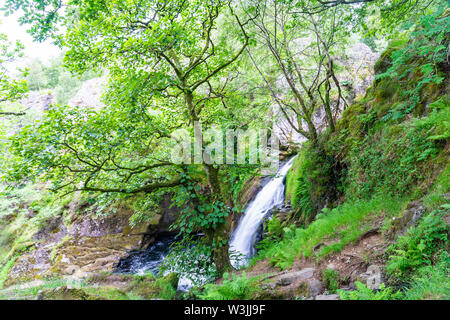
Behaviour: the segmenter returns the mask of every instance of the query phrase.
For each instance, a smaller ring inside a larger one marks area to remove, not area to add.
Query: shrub
[[[414,300],[431,299],[436,300],[441,299],[450,300],[450,258],[448,253],[444,252],[435,266],[426,266],[419,269],[413,276],[408,288],[404,294],[404,300]]]
[[[384,286],[386,284],[381,284],[380,290],[376,291],[370,290],[367,286],[362,283],[357,281],[355,284],[357,290],[351,291],[338,290],[338,294],[340,295],[341,300],[396,300],[401,299],[402,295],[401,292],[394,292],[392,288]]]
[[[340,286],[343,281],[338,272],[332,269],[327,268],[327,269],[322,270],[322,282],[325,288],[327,288],[329,292],[334,294],[338,290]]]

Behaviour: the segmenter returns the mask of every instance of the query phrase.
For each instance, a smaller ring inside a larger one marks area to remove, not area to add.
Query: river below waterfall
[[[231,259],[231,262],[235,268],[246,264],[251,257],[256,253],[255,245],[263,220],[270,212],[275,207],[280,207],[284,204],[285,194],[285,178],[295,158],[292,158],[280,168],[277,173],[258,193],[253,201],[247,207],[243,216],[240,220],[238,225],[232,235],[230,242],[230,252],[240,255],[239,259]]]

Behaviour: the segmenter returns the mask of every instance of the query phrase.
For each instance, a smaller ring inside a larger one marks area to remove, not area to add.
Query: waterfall
[[[230,243],[230,252],[239,254],[242,257],[238,259],[231,258],[231,262],[235,268],[247,263],[248,259],[252,257],[255,253],[255,243],[258,229],[261,225],[264,218],[271,209],[275,207],[283,204],[285,191],[284,180],[294,160],[294,157],[281,167],[274,178],[264,186],[247,208],[237,227],[233,233]]]

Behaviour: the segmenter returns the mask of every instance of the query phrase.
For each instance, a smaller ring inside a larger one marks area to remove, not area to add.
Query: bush
[[[322,282],[325,288],[327,288],[329,292],[330,293],[334,294],[339,288],[343,280],[337,271],[327,268],[329,269],[326,269],[322,270]]]
[[[404,294],[404,300],[417,300],[430,299],[434,300],[443,299],[447,300],[450,299],[450,258],[448,253],[444,252],[435,266],[426,266],[419,269],[413,276],[408,288]]]
[[[341,300],[396,300],[401,299],[402,295],[401,292],[394,292],[392,288],[386,287],[385,288],[385,284],[381,284],[380,290],[376,291],[370,290],[367,286],[362,283],[357,281],[355,283],[357,290],[351,291],[338,290],[338,294],[340,295]]]

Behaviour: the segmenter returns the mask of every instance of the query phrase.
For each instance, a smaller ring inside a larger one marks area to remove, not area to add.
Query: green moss
[[[341,119],[337,122],[336,127],[336,133],[341,131],[346,130],[353,135],[359,134],[359,129],[361,128],[361,124],[358,117],[361,115],[366,113],[366,105],[358,102],[346,108],[346,109],[343,113]]]
[[[162,278],[156,278],[152,275],[135,276],[134,279],[127,288],[126,290],[132,293],[145,299],[160,298],[169,300],[175,298],[176,294],[177,287],[178,281],[178,276],[174,272]]]
[[[301,174],[302,161],[304,156],[301,154],[295,158],[291,167],[287,174],[285,185],[286,183],[285,194],[285,199],[288,201],[292,201],[296,186],[296,181]]]
[[[400,199],[390,198],[384,194],[380,194],[370,200],[360,201],[346,202],[331,210],[327,209],[317,216],[315,221],[304,228],[297,228],[285,234],[282,241],[274,243],[256,256],[253,260],[269,259],[272,265],[285,269],[291,267],[295,259],[308,258],[313,258],[320,260],[332,253],[338,252],[348,244],[355,242],[365,232],[374,227],[371,223],[374,217],[379,217],[383,215],[391,217],[396,213],[402,210],[409,201],[408,198]],[[320,250],[316,250],[316,246],[321,246]]]
[[[393,52],[399,49],[404,47],[407,43],[407,39],[395,39],[390,42],[388,46],[385,50],[380,56],[376,63],[375,62],[374,68],[375,74],[378,74],[386,72],[387,70],[391,65],[392,61],[391,56]]]
[[[20,255],[14,255],[1,267],[0,272],[0,289],[4,287],[3,286],[8,277],[10,271],[14,265],[19,256]]]

